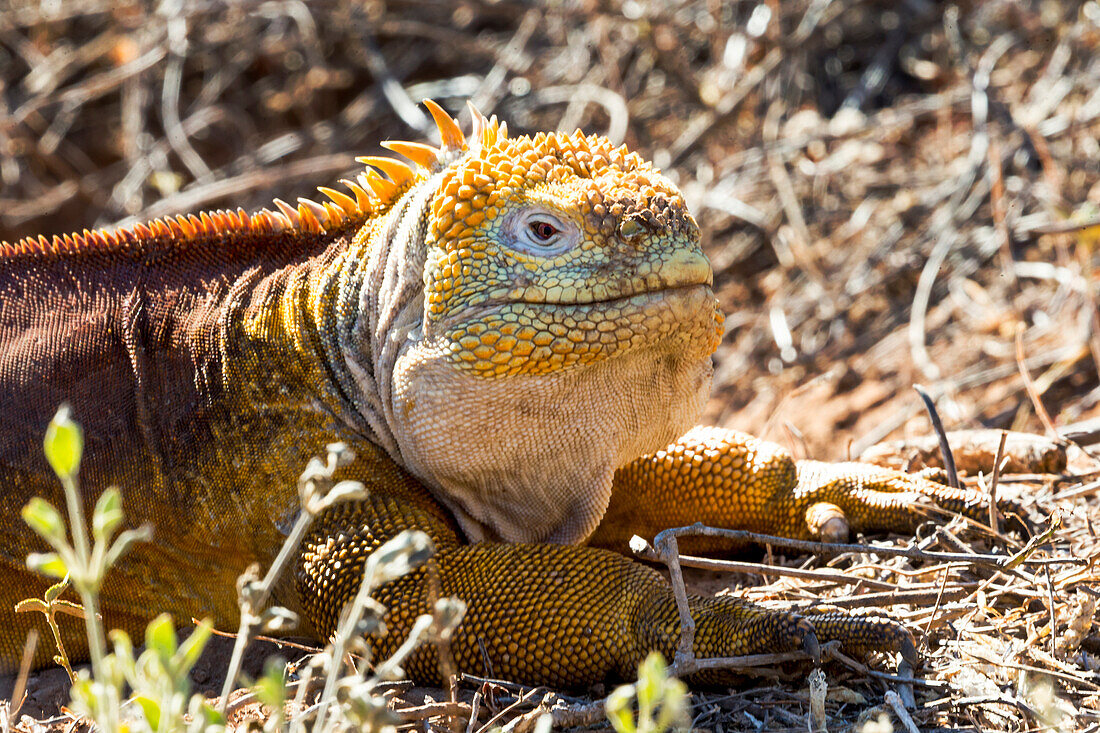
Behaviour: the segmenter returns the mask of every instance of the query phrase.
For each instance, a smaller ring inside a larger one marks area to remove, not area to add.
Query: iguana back
[[[309,415],[274,396],[303,386],[304,366],[274,360],[268,370],[246,374],[240,321],[268,309],[296,276],[331,254],[325,252],[352,228],[323,233],[282,227],[274,216],[224,212],[123,231],[23,242],[0,250],[0,382],[4,408],[0,410],[0,464],[4,487],[0,505],[8,521],[0,522],[0,561],[6,577],[26,576],[25,555],[45,548],[19,521],[20,509],[35,494],[63,507],[59,484],[45,461],[40,444],[44,429],[59,404],[67,401],[88,435],[81,475],[87,508],[107,484],[122,486],[129,523],[153,522],[156,539],[140,547],[108,581],[108,609],[147,620],[151,609],[168,606],[230,622],[236,614],[234,594],[207,592],[211,587],[232,588],[233,579],[248,562],[265,558],[281,540],[277,525],[293,512],[295,474],[319,446],[296,443],[309,424],[335,437],[332,416]],[[5,612],[41,582],[27,579],[0,590]],[[324,380],[316,381],[318,402],[331,397]],[[187,600],[165,604],[167,589]],[[270,460],[274,451],[286,460]]]

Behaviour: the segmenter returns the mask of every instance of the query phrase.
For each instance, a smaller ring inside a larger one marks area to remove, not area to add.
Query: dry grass
[[[15,1],[0,11],[0,239],[76,229],[200,208],[265,206],[275,196],[291,200],[356,170],[350,156],[379,153],[378,140],[430,136],[428,118],[412,103],[428,95],[457,111],[467,97],[520,131],[577,126],[623,138],[678,180],[701,224],[728,317],[707,421],[739,427],[782,442],[798,455],[842,459],[884,439],[929,432],[913,383],[928,385],[949,428],[982,426],[1044,432],[1035,411],[1046,411],[1057,429],[1100,415],[1100,363],[1095,250],[1100,233],[1100,3],[1045,0],[966,2],[835,0],[572,3],[458,2],[184,2],[169,11],[95,0],[53,3]],[[856,553],[827,561],[834,570],[934,596],[889,609],[917,630],[928,662],[918,672],[916,724],[923,730],[954,727],[1012,731],[1056,726],[1044,714],[1062,709],[1065,730],[1100,729],[1093,565],[1098,554],[1096,488],[1073,489],[1097,463],[1079,453],[1066,479],[1004,477],[999,491],[1019,494],[1040,516],[1062,511],[1062,528],[1017,573]],[[805,682],[799,674],[756,681],[726,695],[696,695],[696,725],[715,730],[805,730]],[[745,591],[753,599],[813,603],[860,594],[861,584],[781,578]],[[860,671],[833,666],[829,682],[880,704],[885,683]],[[478,703],[482,723],[523,694],[512,687],[484,687]],[[1013,552],[1012,540],[950,525],[966,548]],[[833,701],[828,709],[836,730],[853,722],[864,705]],[[542,697],[539,692],[504,715],[513,717]],[[1045,679],[1060,703],[1043,703]],[[1020,363],[1034,383],[1029,396]]]

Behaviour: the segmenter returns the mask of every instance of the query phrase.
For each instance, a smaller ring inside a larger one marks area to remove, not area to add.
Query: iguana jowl
[[[136,632],[159,610],[236,624],[234,579],[251,561],[271,562],[297,506],[295,479],[307,460],[335,438],[350,444],[359,458],[342,476],[366,482],[370,498],[331,509],[316,522],[278,602],[301,609],[319,637],[331,634],[341,607],[356,591],[365,554],[401,529],[419,527],[435,539],[442,593],[462,597],[470,608],[452,648],[460,668],[505,677],[533,683],[580,685],[609,676],[629,676],[648,649],[674,650],[679,626],[672,593],[658,573],[601,546],[625,551],[625,539],[696,521],[801,537],[843,538],[850,527],[909,530],[928,503],[978,513],[981,497],[890,471],[856,465],[795,464],[779,447],[732,431],[692,427],[704,404],[722,323],[696,226],[675,186],[639,156],[600,137],[552,133],[518,138],[476,112],[469,141],[441,108],[429,102],[444,144],[388,143],[414,165],[387,158],[362,159],[371,168],[343,191],[321,189],[331,200],[247,215],[243,210],[170,218],[127,229],[0,244],[0,474],[4,519],[0,521],[0,668],[13,669],[32,619],[11,612],[18,599],[40,595],[47,582],[25,570],[25,556],[44,548],[19,518],[19,509],[35,494],[63,503],[40,449],[43,429],[60,402],[69,401],[88,436],[81,478],[89,505],[106,485],[121,486],[128,521],[154,523],[154,541],[138,546],[107,579],[102,598],[107,624]],[[796,647],[813,636],[841,639],[854,652],[886,648],[914,654],[909,632],[889,621],[838,615],[797,616],[726,598],[695,598],[697,654],[724,656]],[[385,587],[379,598],[391,610],[382,647],[393,649],[427,601],[419,574]],[[408,667],[420,679],[438,674],[433,650],[423,650]],[[72,624],[65,642],[79,656],[82,626]]]

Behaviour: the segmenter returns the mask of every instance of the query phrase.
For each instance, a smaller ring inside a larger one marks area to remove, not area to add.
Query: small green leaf
[[[69,406],[63,403],[47,427],[44,443],[44,452],[49,463],[59,478],[63,480],[75,478],[80,466],[84,444],[83,431],[79,424],[71,419]]]
[[[73,700],[82,702],[84,706],[90,708],[96,705],[96,698],[92,680],[87,676],[85,672],[81,672],[73,682],[70,693]]]
[[[297,627],[299,622],[299,618],[297,614],[285,608],[278,606],[274,606],[264,610],[261,616],[260,625],[263,633],[272,634],[284,634],[289,632]]]
[[[467,609],[465,602],[455,597],[445,597],[437,600],[432,613],[435,632],[444,637],[449,636],[460,623]]]
[[[139,695],[132,698],[141,708],[145,719],[148,723],[150,728],[155,731],[159,729],[161,710],[159,705],[156,701],[149,697],[144,695]]]
[[[40,536],[54,546],[65,541],[65,527],[60,513],[48,502],[40,497],[35,496],[23,508],[21,513],[24,521]]]
[[[255,692],[260,702],[276,710],[282,709],[285,702],[286,692],[284,677],[285,662],[273,657],[266,659],[264,673],[255,683]]]
[[[59,554],[50,552],[52,553],[32,553],[27,556],[27,567],[33,571],[41,573],[48,576],[63,579],[69,574],[69,570]]]
[[[365,636],[384,635],[386,632],[383,620],[387,612],[387,608],[372,598],[367,597],[365,601],[362,613],[355,625],[354,635]]]
[[[678,679],[670,679],[666,688],[664,700],[660,710],[656,724],[656,730],[663,731],[670,729],[674,729],[678,731],[687,730],[690,726],[688,703],[689,697],[686,685]]]
[[[167,614],[160,614],[147,625],[145,635],[146,648],[154,650],[161,659],[165,661],[170,660],[177,650],[177,639],[172,618]]]
[[[639,723],[643,717],[648,719],[651,710],[661,698],[662,688],[667,678],[665,662],[663,656],[656,652],[651,652],[645,659],[639,667],[639,674],[636,687],[639,710]]]
[[[67,576],[61,580],[61,581],[50,586],[44,594],[44,598],[46,602],[51,604],[58,599],[61,594],[68,588],[70,578]]]
[[[212,727],[224,725],[225,720],[219,711],[207,703],[203,703],[200,708],[204,719],[205,729],[214,728]]]
[[[330,477],[330,473],[323,462],[318,457],[314,457],[309,460],[298,481],[299,491],[304,501],[306,497],[305,493],[308,489],[311,491],[310,485],[326,479]]]
[[[97,541],[104,541],[110,537],[123,519],[121,496],[119,490],[115,487],[109,487],[102,493],[97,502],[93,512],[92,522],[93,526],[93,535]]]
[[[375,731],[391,729],[402,721],[392,708],[386,698],[372,693],[374,685],[372,681],[364,680],[357,680],[353,677],[347,677],[336,687],[336,699],[353,730]]]
[[[49,607],[42,599],[34,598],[27,598],[16,603],[14,609],[16,613],[39,612],[45,615],[49,615]]]
[[[607,697],[605,705],[606,715],[609,721],[618,733],[635,733],[636,728],[633,716],[631,702],[634,696],[634,687],[630,685],[624,685],[617,688]]]
[[[128,634],[122,630],[112,629],[108,635],[113,644],[114,650],[114,656],[123,663],[132,666],[134,661],[133,646],[132,642]]]
[[[50,602],[50,608],[56,613],[63,613],[78,618],[85,619],[86,615],[84,607],[80,604],[61,599]]]
[[[356,456],[353,450],[346,444],[342,442],[335,442],[327,445],[326,450],[329,462],[336,467],[341,467],[349,465],[354,462]]]
[[[106,554],[104,560],[104,570],[112,566],[137,542],[147,542],[152,538],[153,534],[152,526],[147,524],[135,529],[121,532]]]
[[[324,507],[328,507],[340,502],[357,501],[364,501],[369,495],[367,488],[361,482],[348,480],[339,482],[328,492],[323,501]]]
[[[177,656],[182,670],[189,672],[197,661],[212,633],[212,622],[208,619],[203,619],[185,640],[180,644]]]

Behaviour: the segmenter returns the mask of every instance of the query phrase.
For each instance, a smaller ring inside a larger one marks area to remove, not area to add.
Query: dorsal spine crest
[[[269,234],[281,231],[299,231],[306,234],[320,234],[362,223],[385,212],[410,188],[471,150],[484,151],[507,137],[507,128],[494,117],[487,119],[470,104],[473,128],[469,141],[462,133],[456,121],[434,101],[423,100],[438,127],[442,148],[415,142],[389,141],[381,145],[409,159],[413,165],[392,158],[368,157],[357,159],[369,168],[354,180],[340,179],[351,195],[324,186],[317,190],[330,200],[320,203],[308,198],[298,198],[296,207],[278,198],[273,201],[274,210],[266,209],[250,214],[242,209],[209,211],[165,217],[134,224],[127,228],[106,229],[56,235],[51,238],[44,235],[27,237],[14,243],[0,242],[0,257],[31,256],[56,256],[96,251],[115,252],[146,244],[184,246],[195,240],[234,234]],[[511,165],[499,157],[488,162],[493,169],[493,177],[475,176],[469,185],[478,185],[510,173]]]

